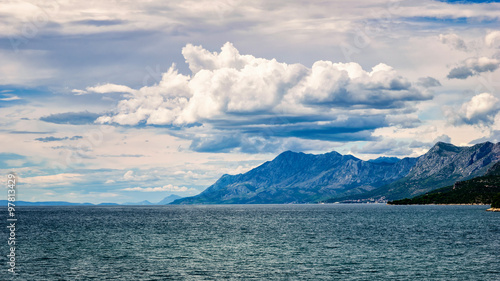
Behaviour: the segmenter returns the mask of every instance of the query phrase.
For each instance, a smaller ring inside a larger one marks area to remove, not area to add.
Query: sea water
[[[0,280],[500,280],[500,213],[486,212],[487,206],[390,206],[378,204],[334,205],[238,205],[103,207],[19,207],[17,211],[16,246],[16,275],[9,274],[6,256],[9,252],[7,228],[2,226],[0,245],[3,261],[0,271]],[[0,213],[6,227],[7,214]]]

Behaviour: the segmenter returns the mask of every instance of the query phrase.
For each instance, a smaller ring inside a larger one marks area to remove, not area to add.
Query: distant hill
[[[351,155],[342,155],[336,152],[317,155],[287,151],[277,156],[274,160],[266,162],[244,174],[234,175],[224,175],[215,183],[199,195],[176,200],[172,204],[227,204],[312,203],[339,195],[357,194],[372,190],[397,180],[407,175],[419,158],[406,158],[398,161],[378,162],[363,161]]]
[[[129,202],[121,204],[115,203],[110,202],[110,203],[105,202],[105,203],[94,204],[90,203],[75,203],[63,201],[51,201],[39,202],[17,201],[13,203],[17,206],[109,206],[132,205],[136,206],[139,205],[165,205],[170,203],[175,200],[183,198],[183,197],[176,195],[169,195],[159,202],[155,204],[150,202],[146,200],[139,202]],[[0,206],[7,206],[8,202],[7,200],[0,200]]]
[[[439,142],[425,154],[419,158],[415,165],[406,176],[378,189],[359,195],[342,198],[333,198],[329,201],[340,201],[348,199],[375,198],[385,197],[390,200],[394,200],[412,197],[429,192],[438,188],[454,185],[453,184],[458,181],[462,181],[484,175],[490,167],[500,160],[500,143],[494,144],[490,142],[483,143],[468,147],[459,147],[445,143]]]
[[[389,204],[396,205],[429,204],[493,204],[495,196],[500,196],[500,162],[498,162],[487,172],[485,176],[478,177],[465,181],[456,182],[453,186],[446,187],[435,190],[423,195],[418,196],[411,199],[402,199],[389,202]]]
[[[127,202],[120,205],[156,205],[152,203],[147,200],[143,200],[145,201],[137,202]]]
[[[156,205],[164,205],[169,204],[176,200],[183,198],[183,197],[177,195],[171,194],[173,195],[170,195],[161,200],[160,202],[156,203]]]
[[[14,201],[16,202],[12,202],[17,206],[92,206],[95,204],[87,203],[74,203],[62,201],[54,201],[38,202],[18,201]],[[7,206],[9,201],[5,200],[0,200],[0,206]]]

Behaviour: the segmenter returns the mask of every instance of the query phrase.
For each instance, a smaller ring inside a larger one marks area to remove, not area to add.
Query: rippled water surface
[[[500,280],[500,213],[485,212],[486,206],[397,206],[375,205],[232,205],[228,206],[53,207],[20,207],[17,213],[17,270],[19,274],[14,278],[7,272],[6,257],[8,251],[6,227],[2,227],[2,240],[0,244],[3,260],[0,280],[236,280],[240,279],[251,280]],[[7,225],[5,212],[1,212],[3,222]]]

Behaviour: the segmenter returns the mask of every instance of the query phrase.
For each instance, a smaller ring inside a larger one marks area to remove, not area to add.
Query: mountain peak
[[[368,160],[368,162],[382,164],[393,164],[398,162],[402,160],[401,159],[396,157],[388,157],[382,156],[375,159],[372,159]]]
[[[437,142],[431,150],[441,150],[452,151],[456,152],[461,149],[458,147],[452,144],[443,142]]]
[[[293,155],[304,154],[306,153],[300,152],[295,152],[290,150],[286,150],[288,151],[285,151],[279,154],[276,158],[279,157],[289,157]]]

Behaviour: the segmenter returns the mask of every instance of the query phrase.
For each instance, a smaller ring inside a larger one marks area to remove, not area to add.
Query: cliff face
[[[364,161],[350,155],[344,155],[334,152],[318,155],[299,153],[288,151],[281,154],[274,159],[246,173],[237,175],[224,175],[215,183],[199,195],[174,201],[174,204],[210,204],[281,203],[311,203],[325,200],[331,198],[367,198],[384,196],[389,199],[398,199],[415,196],[442,187],[452,185],[457,181],[484,175],[488,169],[500,159],[500,144],[493,144],[488,142],[470,147],[459,147],[444,143],[438,143],[424,155],[417,158],[393,159],[381,161]]]

